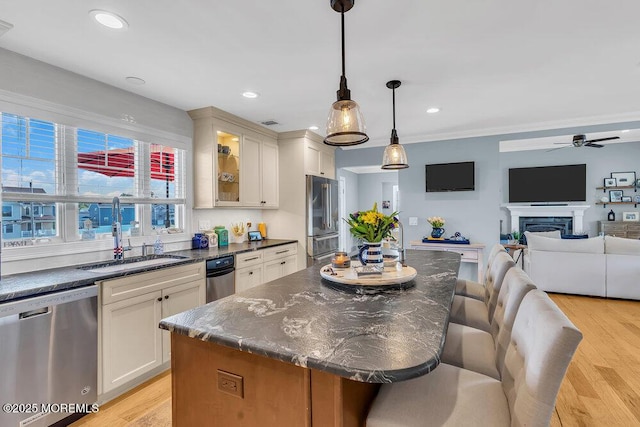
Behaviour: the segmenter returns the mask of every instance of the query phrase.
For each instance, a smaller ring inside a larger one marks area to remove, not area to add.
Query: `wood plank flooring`
[[[557,399],[556,410],[551,422],[551,427],[598,426],[640,426],[640,302],[586,297],[568,295],[552,294],[552,298],[582,332],[584,337],[570,365]],[[99,412],[85,417],[71,425],[87,427],[107,426],[112,427],[171,427],[171,376],[166,372],[100,408]]]

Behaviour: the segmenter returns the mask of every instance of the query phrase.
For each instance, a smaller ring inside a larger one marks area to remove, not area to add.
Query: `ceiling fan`
[[[568,142],[554,143],[557,144],[562,144],[567,146],[565,147],[560,147],[552,149],[546,151],[552,151],[560,149],[569,147],[569,145],[578,148],[585,146],[585,147],[598,148],[602,148],[605,146],[600,144],[596,144],[596,142],[601,142],[611,140],[619,139],[619,136],[608,137],[589,140],[586,139],[586,135],[582,134],[578,134],[573,136],[572,142]]]

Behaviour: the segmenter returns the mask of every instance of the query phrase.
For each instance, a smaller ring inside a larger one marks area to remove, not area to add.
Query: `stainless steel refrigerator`
[[[339,242],[339,231],[338,188],[338,181],[321,177],[306,175],[307,235],[307,266],[316,262],[329,263],[332,255],[338,250]]]

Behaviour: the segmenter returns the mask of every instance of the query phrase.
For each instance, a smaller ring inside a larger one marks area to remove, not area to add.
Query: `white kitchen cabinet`
[[[193,164],[194,170],[194,208],[210,208],[218,206],[260,208],[278,208],[278,156],[277,133],[249,121],[240,118],[213,107],[207,107],[188,112],[194,122]],[[219,152],[218,146],[225,151]]]
[[[269,281],[279,278],[297,271],[297,243],[291,243],[267,248],[260,250],[241,253],[236,255],[235,288],[237,293]]]
[[[275,208],[279,207],[279,176],[278,145],[276,144],[263,141],[261,155],[261,174],[262,208]]]
[[[320,176],[332,179],[335,179],[335,156],[333,148],[325,147],[306,138],[305,143],[304,158],[305,174]]]
[[[170,334],[158,328],[161,319],[204,304],[206,283],[205,274],[205,262],[156,270],[147,273],[135,274],[98,282],[101,287],[101,308],[100,312],[101,350],[99,372],[103,394],[130,382],[168,361],[170,356]]]
[[[236,292],[240,292],[251,288],[259,285],[263,283],[263,264],[257,265],[240,269],[236,269],[235,274],[235,288]]]
[[[262,141],[245,136],[243,140],[242,149],[243,154],[242,161],[242,168],[245,172],[243,178],[241,189],[242,194],[241,201],[241,206],[249,207],[277,208],[279,203],[278,196],[278,145]]]
[[[176,286],[171,287],[162,291],[162,312],[161,317],[165,318],[191,309],[205,304],[206,300],[206,291],[205,284],[199,281],[195,281]],[[162,330],[162,335],[163,355],[162,359],[163,363],[169,361],[171,352],[170,331]]]
[[[161,319],[162,291],[157,291],[102,306],[102,353],[103,391],[107,392],[132,380],[158,366],[162,363],[162,335],[158,325]]]
[[[264,263],[264,282],[267,282],[278,279],[294,272],[297,271],[297,255],[293,255],[282,259],[279,259],[267,262]]]

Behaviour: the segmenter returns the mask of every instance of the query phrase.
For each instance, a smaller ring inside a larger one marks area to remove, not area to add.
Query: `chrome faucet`
[[[118,197],[114,197],[112,203],[112,216],[113,220],[112,225],[112,234],[114,238],[114,260],[124,260],[124,250],[122,244],[122,232],[121,221],[122,221],[120,209],[120,202]]]

